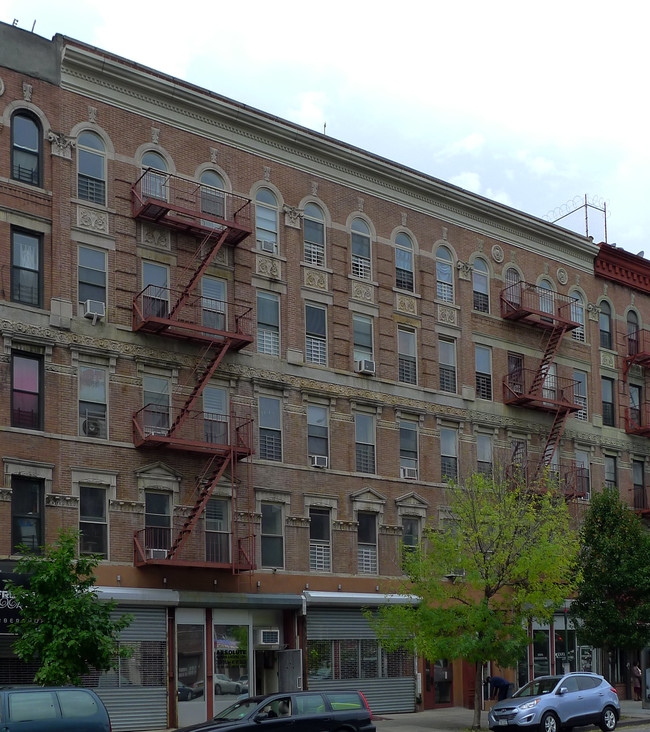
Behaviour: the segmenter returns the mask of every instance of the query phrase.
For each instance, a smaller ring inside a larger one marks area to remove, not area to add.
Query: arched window
[[[368,225],[361,219],[356,218],[352,221],[351,230],[352,264],[352,274],[357,277],[368,280],[372,279],[371,256],[371,244],[370,231]]]
[[[608,302],[602,301],[600,304],[599,327],[600,333],[600,347],[610,349],[612,348],[612,332],[611,307]]]
[[[308,203],[305,207],[304,212],[304,261],[312,265],[319,267],[325,266],[325,233],[324,216],[322,210],[316,205],[312,203]]]
[[[41,186],[42,169],[41,154],[41,127],[31,113],[23,111],[19,111],[14,114],[11,121],[12,145],[12,179],[37,186]]]
[[[573,339],[584,343],[586,339],[585,324],[585,310],[584,299],[580,292],[575,291],[571,293],[572,302],[571,305],[571,320],[580,325],[572,331],[572,337]]]
[[[407,234],[400,232],[396,237],[395,242],[396,246],[395,253],[396,275],[396,287],[405,290],[412,292],[414,291],[413,252],[413,245],[411,239]]]
[[[542,313],[546,313],[551,316],[555,314],[555,304],[554,291],[551,283],[546,280],[542,280],[539,284],[539,288],[538,292],[539,296],[539,307]],[[544,318],[544,320],[550,320],[550,318]]]
[[[167,181],[168,179],[166,162],[162,156],[156,152],[152,151],[147,151],[142,158],[142,166],[145,170],[145,174],[142,181],[142,192],[145,197],[153,198],[161,200],[167,200],[168,190]]]
[[[78,198],[105,206],[106,200],[106,178],[105,147],[101,138],[92,131],[84,131],[79,135],[77,143],[78,187]]]
[[[256,196],[255,212],[256,216],[256,239],[258,248],[267,253],[277,254],[279,250],[278,245],[278,204],[275,195],[268,188],[260,188]]]
[[[627,315],[627,329],[628,351],[628,355],[632,356],[638,354],[639,350],[639,322],[637,313],[631,309]]]
[[[478,312],[489,313],[489,273],[487,265],[484,260],[478,258],[474,261],[473,268],[473,309]]]
[[[508,267],[505,272],[505,291],[503,294],[504,300],[516,309],[520,306],[521,302],[522,281],[519,272],[513,267]]]
[[[225,196],[223,192],[225,188],[225,184],[223,179],[219,174],[212,170],[206,170],[201,176],[201,212],[222,219],[226,218],[225,203]],[[208,220],[202,220],[202,224],[211,228],[221,228],[221,226],[215,222]]]
[[[436,270],[437,292],[437,299],[447,302],[454,303],[454,297],[453,260],[450,250],[446,246],[441,246],[437,248],[436,257]]]

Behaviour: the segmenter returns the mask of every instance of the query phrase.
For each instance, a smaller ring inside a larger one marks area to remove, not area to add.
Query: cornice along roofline
[[[210,134],[224,144],[231,145],[392,201],[513,245],[527,248],[546,257],[553,252],[557,261],[585,271],[593,271],[593,262],[598,253],[598,246],[590,239],[377,155],[133,62],[66,37],[61,37],[63,41],[61,86],[66,89],[184,129],[198,135]]]

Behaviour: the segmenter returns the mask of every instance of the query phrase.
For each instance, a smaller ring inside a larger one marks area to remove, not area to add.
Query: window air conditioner
[[[105,303],[101,301],[88,299],[84,303],[84,318],[92,319],[94,323],[98,318],[105,318]]]
[[[270,629],[260,629],[256,631],[256,645],[278,645],[280,641],[280,633],[279,629],[268,628]]]
[[[417,480],[418,476],[418,472],[417,468],[409,467],[400,467],[400,477],[404,479]]]
[[[147,550],[147,559],[167,559],[168,553],[167,549],[156,548],[152,548]]]
[[[89,417],[83,421],[82,426],[83,433],[88,436],[93,437],[99,437],[101,433],[101,421],[98,419]]]
[[[322,468],[327,468],[328,464],[328,457],[320,455],[310,455],[310,463],[311,467]]]
[[[270,240],[257,240],[258,245],[262,251],[269,253],[275,253],[275,242]]]
[[[355,361],[355,370],[357,373],[369,375],[375,375],[375,362],[372,360],[364,359],[359,360]]]

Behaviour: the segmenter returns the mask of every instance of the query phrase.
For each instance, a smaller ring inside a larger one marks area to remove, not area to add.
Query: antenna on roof
[[[585,237],[589,237],[589,227],[588,212],[590,208],[603,213],[604,233],[604,242],[607,243],[607,209],[606,202],[598,196],[592,196],[591,201],[585,193],[584,198],[580,196],[576,196],[572,200],[549,212],[542,218],[554,224],[584,208]]]
[[[323,129],[323,134],[326,134],[326,122],[324,122]]]
[[[36,23],[36,19],[35,19],[32,26],[31,32],[32,32],[33,34],[34,30]]]

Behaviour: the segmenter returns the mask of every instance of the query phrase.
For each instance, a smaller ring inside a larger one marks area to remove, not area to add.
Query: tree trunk
[[[477,661],[475,665],[476,672],[475,677],[474,713],[473,719],[472,729],[480,729],[481,725],[481,714],[483,690],[483,664]]]

